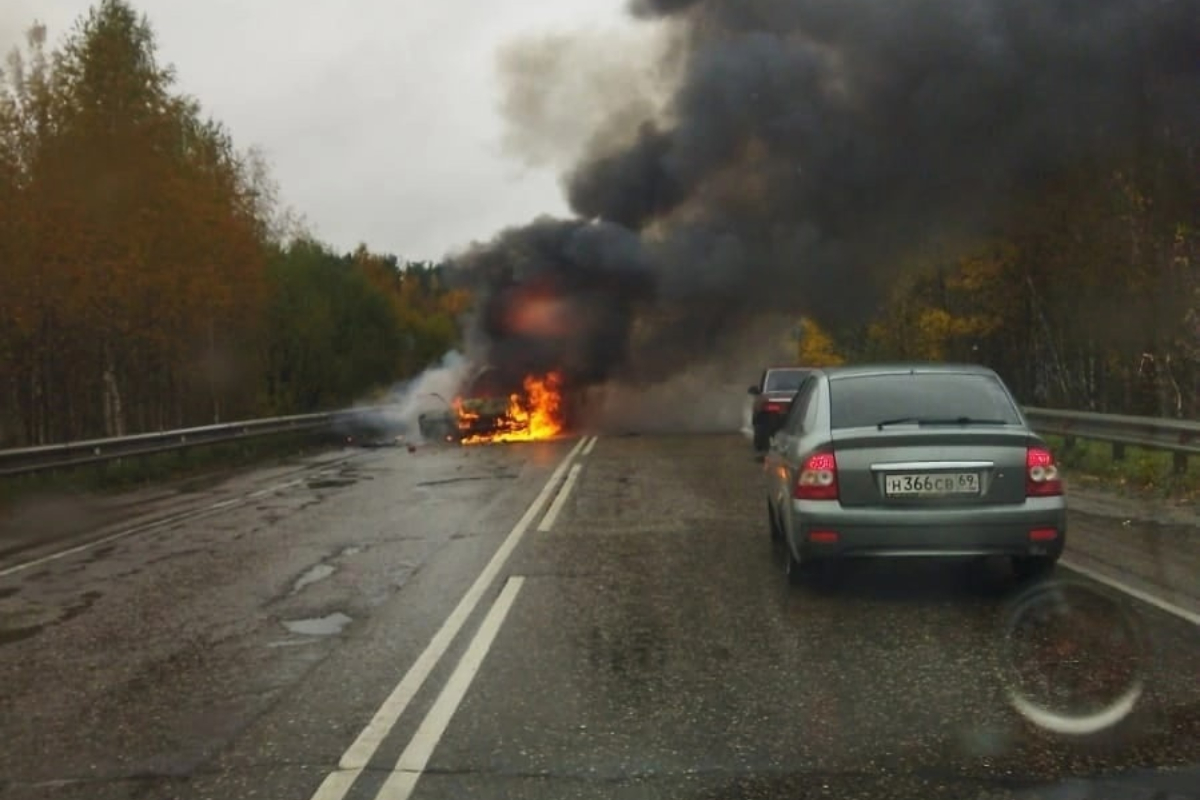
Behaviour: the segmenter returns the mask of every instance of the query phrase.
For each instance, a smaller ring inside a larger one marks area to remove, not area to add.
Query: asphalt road
[[[1111,785],[1099,794],[1072,794],[1071,777],[1200,764],[1200,643],[1195,624],[1062,570],[1065,586],[1017,585],[1003,564],[864,564],[846,571],[836,583],[789,589],[768,536],[756,462],[742,436],[631,436],[494,447],[370,450],[276,486],[222,487],[223,507],[22,567],[20,555],[0,563],[0,797],[354,800],[416,798],[925,798],[1144,796]],[[1001,675],[1009,662],[1036,688],[1053,667],[1092,679],[1091,695],[1059,701],[1072,710],[1109,708],[1125,678],[1141,678],[1131,713],[1091,736],[1054,733],[1019,711]],[[1052,610],[1072,609],[1052,641],[1006,638],[1007,622],[1029,596],[1046,631]],[[1174,776],[1176,798],[1200,784],[1194,773]],[[1092,644],[1064,654],[1061,638],[1073,633]],[[1068,794],[1024,794],[1045,782]],[[1124,612],[1133,635],[1113,630]]]

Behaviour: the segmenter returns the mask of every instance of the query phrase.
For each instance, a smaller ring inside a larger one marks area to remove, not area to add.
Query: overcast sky
[[[134,5],[148,16],[158,35],[160,58],[176,66],[181,90],[200,99],[207,112],[228,125],[240,147],[259,145],[267,152],[287,203],[305,215],[320,238],[345,251],[360,241],[408,259],[436,259],[447,250],[545,212],[564,212],[557,175],[547,170],[529,170],[501,150],[495,48],[521,34],[623,24],[625,0],[195,0],[134,0]],[[6,52],[19,32],[35,19],[45,22],[55,43],[90,6],[89,0],[1,0],[0,37]]]

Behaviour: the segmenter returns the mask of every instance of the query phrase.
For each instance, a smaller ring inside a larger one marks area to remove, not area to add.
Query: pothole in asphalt
[[[340,488],[353,485],[358,479],[352,479],[332,477],[311,478],[306,482],[308,487],[314,489]]]
[[[305,482],[308,487],[314,489],[340,488],[354,485],[359,480],[363,477],[354,467],[342,467],[342,468],[318,472],[307,478]]]
[[[516,474],[502,473],[497,474],[472,476],[462,476],[451,478],[429,480],[417,483],[416,487],[428,487],[446,485],[458,483],[498,480],[514,480],[518,477]]]
[[[102,595],[98,592],[85,592],[70,605],[63,607],[56,607],[35,602],[23,601],[11,596],[0,605],[0,646],[32,637],[41,633],[48,627],[66,622],[86,612]]]
[[[331,576],[336,571],[334,567],[328,564],[317,564],[308,570],[296,580],[293,586],[292,593],[294,594],[299,592],[307,586],[311,584],[325,579]]]
[[[283,621],[283,625],[292,633],[309,636],[329,636],[339,634],[353,619],[339,611],[324,617],[289,621]]]
[[[49,625],[53,624],[61,618],[61,611],[38,603],[13,601],[0,605],[0,645],[4,645],[37,635]]]

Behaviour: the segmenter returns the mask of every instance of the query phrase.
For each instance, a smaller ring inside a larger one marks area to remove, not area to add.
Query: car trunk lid
[[[834,430],[831,441],[836,456],[840,503],[849,507],[912,507],[1020,504],[1025,500],[1026,449],[1039,443],[1023,426],[1009,425],[924,426],[908,425],[880,430],[875,427]]]
[[[762,404],[763,410],[772,413],[782,413],[788,410],[795,394],[794,391],[787,392],[779,391],[764,392],[762,396]]]

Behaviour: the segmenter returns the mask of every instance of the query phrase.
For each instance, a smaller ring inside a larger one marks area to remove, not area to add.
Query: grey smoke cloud
[[[476,247],[464,264],[521,264],[522,281],[552,276],[562,292],[584,288],[592,303],[611,303],[622,312],[574,338],[591,381],[617,376],[658,379],[704,358],[709,349],[765,313],[810,314],[823,321],[844,322],[869,315],[907,251],[932,236],[989,231],[1014,199],[1062,169],[1127,153],[1152,141],[1195,142],[1200,131],[1200,4],[1195,0],[808,0],[636,0],[630,11],[670,30],[672,45],[656,54],[676,79],[666,100],[629,106],[620,92],[586,95],[602,134],[585,138],[581,156],[564,173],[564,190],[579,221],[539,222]],[[552,98],[576,73],[517,69],[505,76],[527,96],[539,84]],[[502,325],[487,331],[494,353],[525,351]],[[561,37],[539,55],[543,64],[556,47],[564,64],[588,49]],[[489,314],[503,316],[514,295],[492,290]],[[580,258],[575,243],[581,235],[598,258]],[[613,254],[621,254],[621,281],[612,281]],[[542,233],[554,227],[575,232],[547,239]],[[615,336],[618,346],[600,347],[594,340]],[[528,115],[517,115],[518,130],[532,121]],[[526,257],[534,240],[537,258]]]
[[[633,0],[629,4],[630,11],[636,18],[649,18],[679,12],[699,4],[702,0]]]
[[[626,148],[641,122],[653,118],[668,100],[679,72],[671,57],[673,29],[649,24],[641,29],[599,29],[581,33],[556,32],[519,38],[502,47],[497,54],[497,68],[502,89],[500,112],[507,123],[502,142],[506,152],[530,167],[551,166],[565,171],[587,155]]]
[[[626,381],[617,378],[589,390],[584,423],[587,428],[612,434],[631,433],[726,433],[741,429],[748,419],[750,399],[746,387],[757,382],[765,365],[788,363],[794,358],[796,343],[781,333],[794,325],[794,319],[765,315],[747,323],[732,334],[706,347],[703,357],[672,369],[662,369],[657,380]],[[756,358],[748,359],[746,353],[754,353]]]

